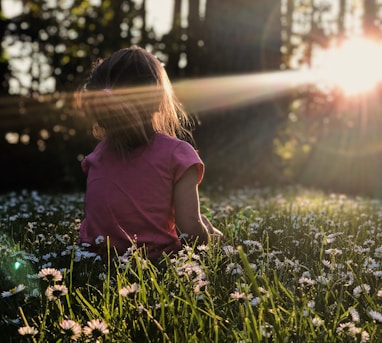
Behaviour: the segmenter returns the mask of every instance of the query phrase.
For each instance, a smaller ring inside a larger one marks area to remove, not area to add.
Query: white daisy
[[[109,330],[107,324],[103,321],[99,319],[93,319],[95,320],[88,321],[86,326],[83,329],[84,334],[89,337],[91,337],[94,339],[99,339],[97,338],[103,335],[109,334]]]
[[[209,281],[203,280],[198,280],[194,288],[194,293],[198,293],[202,291],[202,289],[206,287],[208,284],[209,286]]]
[[[58,270],[54,268],[44,268],[40,270],[38,274],[39,277],[46,281],[55,281],[53,282],[61,281],[62,279],[62,273]]]
[[[306,277],[302,277],[299,279],[299,283],[304,286],[305,285],[310,286],[315,284],[317,282],[314,280]]]
[[[55,285],[53,286],[49,286],[46,290],[45,294],[49,301],[53,301],[59,299],[59,297],[66,295],[68,292],[68,290],[66,286],[64,285]]]
[[[72,320],[64,320],[59,324],[62,329],[63,333],[64,333],[71,338],[69,339],[76,341],[81,337],[82,329],[80,325],[74,321]]]
[[[375,259],[371,257],[367,257],[364,262],[362,266],[368,270],[374,270],[379,268],[380,264],[380,263],[375,260]]]
[[[18,330],[18,333],[23,336],[34,336],[38,334],[38,330],[36,328],[28,326],[24,327],[20,327]]]
[[[244,292],[240,292],[236,291],[230,294],[230,298],[233,299],[237,300],[246,299],[246,294]]]
[[[353,294],[355,297],[359,297],[360,296],[362,292],[369,293],[371,288],[368,284],[363,284],[358,286],[353,289]]]
[[[369,341],[370,340],[370,336],[368,332],[364,331],[361,334],[361,343],[365,343]]]
[[[352,321],[355,322],[359,322],[360,320],[360,316],[357,310],[355,309],[351,309],[350,312],[351,318],[352,316]]]
[[[1,297],[4,298],[9,297],[21,292],[27,287],[22,284],[19,284],[19,285],[13,288],[8,291],[4,291],[1,293]]]
[[[325,249],[325,254],[331,255],[333,256],[340,255],[342,254],[342,250],[335,248],[331,248],[326,250]]]
[[[234,246],[228,245],[221,248],[223,249],[223,250],[226,255],[229,256],[234,255],[238,253],[238,250],[233,247]]]
[[[318,327],[322,326],[324,324],[324,320],[323,320],[320,318],[316,316],[317,317],[312,318],[312,322],[313,326]]]
[[[124,297],[127,297],[128,295],[137,293],[139,290],[139,285],[137,283],[133,283],[133,284],[124,287],[119,290],[119,294]]]
[[[382,322],[382,314],[376,311],[372,310],[371,310],[369,311],[368,312],[369,316],[374,320],[378,322]]]

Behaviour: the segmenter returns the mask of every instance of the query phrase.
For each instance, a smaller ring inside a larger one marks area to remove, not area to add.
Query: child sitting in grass
[[[93,122],[93,135],[100,140],[94,150],[82,162],[82,169],[87,175],[87,187],[85,199],[85,216],[80,227],[80,242],[96,247],[96,238],[100,236],[109,237],[111,250],[122,254],[135,242],[138,247],[145,247],[149,259],[156,259],[163,253],[170,254],[179,250],[182,246],[177,233],[183,233],[199,243],[208,242],[211,237],[221,237],[222,233],[214,227],[200,212],[198,189],[203,177],[204,165],[194,148],[185,139],[191,135],[185,128],[188,122],[187,116],[174,94],[165,69],[152,54],[138,46],[117,51],[104,60],[97,61],[81,94],[81,105],[85,113]]]

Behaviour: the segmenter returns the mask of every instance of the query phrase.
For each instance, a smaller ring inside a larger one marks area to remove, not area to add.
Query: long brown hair
[[[135,46],[133,47],[119,50],[104,60],[99,59],[94,63],[92,71],[79,96],[80,104],[86,115],[105,130],[107,140],[119,155],[125,156],[135,148],[149,143],[156,131],[170,136],[191,139],[190,133],[186,128],[190,123],[189,118],[175,95],[165,69],[156,57],[144,49]]]

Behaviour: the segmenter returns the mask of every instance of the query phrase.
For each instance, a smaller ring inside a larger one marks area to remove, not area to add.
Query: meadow
[[[114,259],[87,252],[86,247],[76,245],[83,204],[83,193],[54,195],[28,191],[0,195],[0,342],[241,342],[382,342],[382,200],[325,193],[296,186],[282,189],[244,189],[228,192],[203,193],[201,198],[202,210],[225,235],[224,239],[214,244],[187,246],[175,255],[151,263],[139,249],[131,248],[124,255]],[[99,244],[107,244],[107,239],[99,237]]]

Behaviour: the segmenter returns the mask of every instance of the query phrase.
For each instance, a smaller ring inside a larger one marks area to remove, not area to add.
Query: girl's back
[[[81,224],[81,241],[93,245],[98,236],[104,236],[106,227],[111,245],[116,248],[119,254],[123,254],[133,239],[139,246],[146,245],[149,258],[156,258],[163,251],[167,252],[176,251],[180,248],[180,244],[175,227],[175,222],[173,198],[174,185],[192,165],[197,165],[199,172],[198,184],[202,181],[203,171],[203,166],[202,162],[191,145],[181,140],[157,133],[150,144],[136,149],[127,159],[120,159],[118,155],[114,153],[106,141],[101,141],[93,152],[82,163],[83,170],[87,173],[86,218]]]

